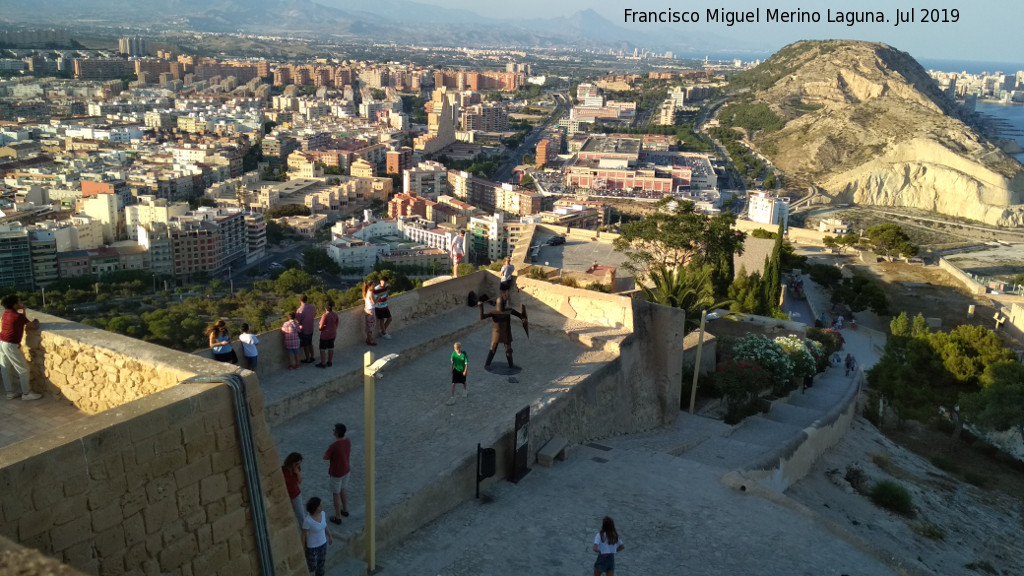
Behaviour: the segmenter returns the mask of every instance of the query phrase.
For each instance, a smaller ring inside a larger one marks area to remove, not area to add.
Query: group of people
[[[333,366],[335,342],[339,325],[339,317],[332,301],[327,301],[324,313],[318,317],[316,307],[309,302],[307,295],[300,295],[300,306],[293,312],[289,312],[280,329],[283,343],[288,359],[288,370],[297,370],[304,364],[314,364],[319,369]],[[367,281],[363,287],[366,335],[366,344],[373,346],[377,344],[374,335],[377,328],[381,338],[392,339],[388,329],[392,322],[392,316],[388,306],[389,284],[386,277],[381,277],[376,284]],[[214,360],[237,364],[239,359],[232,345],[232,338],[225,321],[219,320],[205,330]],[[239,339],[249,370],[257,370],[259,337],[249,332],[249,324],[242,324]],[[319,359],[315,353],[312,339],[319,329]]]
[[[327,517],[321,498],[315,496],[308,499],[303,504],[301,490],[303,456],[297,452],[292,452],[285,458],[282,469],[286,487],[301,534],[308,569],[312,575],[321,576],[325,574],[326,547],[333,542],[333,537],[327,527],[328,522],[340,525],[343,517],[349,517],[347,493],[347,488],[350,471],[351,441],[346,437],[347,429],[343,423],[336,423],[333,430],[334,440],[328,447],[323,457],[328,463],[329,484],[333,500],[334,516]]]

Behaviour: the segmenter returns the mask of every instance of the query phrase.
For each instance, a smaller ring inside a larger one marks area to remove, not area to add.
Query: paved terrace
[[[498,481],[484,490],[482,500],[470,500],[422,528],[399,545],[385,549],[377,555],[385,573],[455,576],[530,574],[546,575],[589,574],[594,558],[589,546],[604,514],[614,517],[627,548],[617,559],[617,574],[731,574],[842,575],[875,576],[910,573],[852,534],[778,492],[773,479],[743,481],[757,476],[756,469],[767,461],[786,456],[795,441],[808,445],[805,429],[827,425],[828,415],[844,405],[857,390],[860,373],[847,377],[839,367],[817,377],[814,386],[775,404],[769,414],[751,418],[734,427],[713,419],[682,413],[672,426],[570,446],[567,460],[550,468],[538,467],[518,484]],[[847,348],[869,365],[875,361],[869,337],[846,329]],[[352,575],[351,564],[328,570],[330,576]],[[441,435],[456,435],[460,432],[439,426]]]

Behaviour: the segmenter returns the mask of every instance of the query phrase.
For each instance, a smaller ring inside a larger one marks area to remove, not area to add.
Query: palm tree
[[[660,264],[648,271],[653,288],[642,284],[641,288],[646,299],[652,302],[686,310],[685,328],[688,333],[698,327],[702,310],[712,310],[726,307],[732,304],[731,300],[716,301],[712,279],[713,270],[711,265],[679,267],[675,269]]]

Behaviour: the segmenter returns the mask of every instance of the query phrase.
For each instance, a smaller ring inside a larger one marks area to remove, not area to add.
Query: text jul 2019
[[[891,23],[894,27],[902,24],[957,23],[961,17],[958,9],[916,8],[911,7],[905,10],[895,9],[888,17],[884,11],[846,11],[827,9],[824,14],[818,11],[793,10],[789,11],[770,8],[741,11],[726,10],[720,8],[706,9],[702,18],[701,12],[696,10],[684,11],[669,10],[653,11],[636,10],[629,8],[624,9],[624,23],[696,23],[705,22],[733,26],[737,24],[766,23],[832,23],[846,25]]]

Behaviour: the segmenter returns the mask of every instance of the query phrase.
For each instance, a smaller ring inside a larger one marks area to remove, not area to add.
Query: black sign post
[[[515,422],[515,428],[513,438],[513,461],[509,481],[517,483],[531,471],[528,466],[529,450],[529,431],[530,407],[528,406],[516,413]]]
[[[476,488],[476,498],[479,499],[479,486],[481,481],[487,478],[493,477],[496,471],[496,450],[493,448],[482,448],[478,442],[477,453],[477,465]]]

